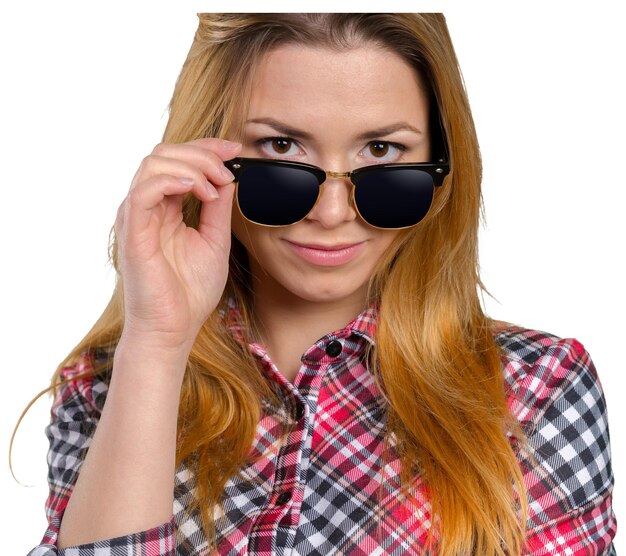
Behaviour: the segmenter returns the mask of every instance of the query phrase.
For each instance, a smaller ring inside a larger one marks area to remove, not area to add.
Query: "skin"
[[[255,317],[271,357],[288,379],[295,380],[302,353],[323,335],[346,325],[366,306],[365,287],[374,265],[399,232],[378,230],[361,221],[349,201],[350,183],[344,179],[328,179],[316,208],[302,222],[281,229],[247,224],[233,207],[234,184],[222,162],[238,155],[285,158],[315,164],[328,170],[343,171],[381,162],[428,161],[427,100],[412,69],[396,56],[374,46],[340,53],[289,45],[271,52],[262,62],[249,113],[251,119],[270,117],[311,134],[277,156],[255,141],[278,133],[266,124],[250,124],[243,146],[207,137],[182,144],[159,144],[142,162],[116,215],[115,230],[119,248],[119,268],[124,284],[124,327],[115,354],[107,400],[62,521],[57,547],[62,548],[145,530],[168,521],[172,510],[179,401],[187,360],[199,329],[218,304],[226,283],[232,230],[251,255]],[[324,268],[304,261],[292,252],[287,241],[329,245],[366,242],[361,253],[347,264]],[[403,121],[423,132],[399,131],[375,137],[376,142],[393,141],[408,146],[403,154],[382,144],[377,149],[357,135]],[[190,192],[203,202],[198,229],[187,227],[182,218],[182,196]]]
[[[285,45],[268,53],[260,65],[252,95],[241,156],[272,158],[311,163],[328,170],[343,172],[367,165],[394,162],[419,162],[429,160],[428,119],[428,100],[415,71],[398,56],[377,46],[366,46],[340,52],[297,45]],[[351,201],[352,182],[345,178],[328,178],[316,206],[303,221],[284,227],[265,227],[245,221],[235,204],[232,216],[232,231],[248,250],[253,281],[255,316],[263,344],[282,373],[293,381],[300,365],[300,356],[320,337],[347,324],[365,307],[367,282],[376,263],[400,232],[395,230],[380,230],[366,224],[358,215]],[[340,266],[324,267],[308,262],[295,253],[288,243],[336,245],[365,242],[364,248],[354,259]],[[364,140],[357,137],[366,132],[385,128],[402,121],[415,129],[403,129]],[[268,118],[309,134],[307,138],[284,134],[279,125],[251,121]],[[259,140],[276,136],[288,138],[258,144]],[[388,143],[398,143],[408,148],[404,152]]]

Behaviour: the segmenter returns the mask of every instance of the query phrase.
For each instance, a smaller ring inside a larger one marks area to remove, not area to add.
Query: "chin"
[[[290,284],[283,284],[283,287],[296,297],[309,302],[316,303],[325,303],[336,302],[345,299],[361,295],[365,297],[366,284],[357,284],[351,285],[344,282],[337,282],[327,279],[313,282],[303,280],[302,282]]]

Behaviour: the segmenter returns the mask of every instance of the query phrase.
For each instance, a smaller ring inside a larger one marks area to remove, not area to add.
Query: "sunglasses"
[[[445,177],[449,172],[449,164],[442,159],[439,163],[394,163],[366,166],[347,172],[331,172],[310,164],[271,159],[237,157],[223,163],[235,175],[236,187],[236,198],[241,214],[252,223],[274,227],[292,225],[304,219],[316,205],[320,197],[323,184],[327,177],[349,178],[352,184],[352,202],[360,217],[371,226],[382,229],[402,229],[416,225],[425,217],[432,203],[435,187],[442,185]]]

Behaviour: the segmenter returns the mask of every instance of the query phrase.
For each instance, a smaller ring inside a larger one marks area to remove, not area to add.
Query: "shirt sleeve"
[[[533,391],[535,412],[526,428],[531,456],[522,460],[529,500],[529,513],[527,547],[525,554],[535,556],[568,556],[615,555],[613,541],[616,531],[616,522],[612,507],[613,475],[611,465],[610,441],[605,398],[591,358],[579,342],[571,340],[560,340],[545,350],[535,365],[528,383],[535,385],[526,391]]]
[[[57,541],[61,520],[96,428],[106,396],[107,383],[99,377],[90,376],[73,381],[58,388],[51,410],[51,422],[45,429],[50,445],[47,458],[48,468],[49,495],[45,505],[48,527],[39,545],[31,550],[27,556],[112,556],[119,554],[129,555],[175,556],[175,530],[173,514],[169,521],[149,530],[87,544],[58,549]],[[85,355],[76,366],[63,369],[61,375],[63,379],[71,378],[83,373],[91,367],[91,359]]]

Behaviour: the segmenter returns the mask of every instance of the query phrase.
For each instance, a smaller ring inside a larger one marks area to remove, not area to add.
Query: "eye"
[[[280,136],[270,137],[260,139],[254,142],[256,145],[260,146],[264,154],[271,156],[292,156],[298,154],[297,149],[292,152],[292,148],[296,147],[294,140],[288,137]]]
[[[375,140],[368,143],[366,150],[369,155],[379,163],[392,162],[408,149],[402,144],[386,141]]]

